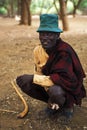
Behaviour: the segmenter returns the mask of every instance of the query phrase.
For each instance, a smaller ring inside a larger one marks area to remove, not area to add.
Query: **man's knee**
[[[54,85],[50,87],[48,91],[48,94],[51,95],[64,95],[65,93],[65,91],[60,87],[62,86]]]
[[[64,104],[65,100],[65,94],[64,90],[59,86],[55,85],[51,87],[50,87],[48,91],[49,99],[49,103],[56,103],[60,105],[58,106],[62,106]]]
[[[19,87],[20,87],[23,92],[28,93],[28,91],[30,91],[32,85],[33,79],[33,75],[24,74],[24,75],[19,76],[16,78],[16,82]]]

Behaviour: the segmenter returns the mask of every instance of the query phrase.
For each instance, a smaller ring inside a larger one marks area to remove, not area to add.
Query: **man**
[[[60,38],[60,33],[62,33],[62,31],[58,26],[58,17],[57,15],[49,14],[42,14],[40,17],[40,25],[37,31],[39,33],[39,37],[41,44],[34,49],[34,53],[35,71],[33,75],[31,75],[25,74],[18,77],[17,77],[16,81],[19,86],[22,90],[24,92],[28,95],[36,99],[46,102],[48,105],[47,109],[45,110],[47,114],[50,113],[50,114],[54,114],[58,112],[59,110],[63,108],[64,112],[64,115],[69,118],[72,116],[73,112],[73,108],[74,104],[79,105],[81,105],[82,99],[83,98],[86,96],[86,92],[84,87],[83,84],[83,78],[85,78],[85,75],[82,67],[78,57],[77,55],[71,46],[65,42]]]

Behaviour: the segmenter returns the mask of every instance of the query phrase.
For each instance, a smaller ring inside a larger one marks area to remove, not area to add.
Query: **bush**
[[[3,7],[1,7],[0,10],[0,14],[5,15],[3,14],[7,14],[7,12],[5,8]]]

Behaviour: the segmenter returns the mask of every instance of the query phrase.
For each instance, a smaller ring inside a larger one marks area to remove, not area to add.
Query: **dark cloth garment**
[[[75,103],[75,104],[80,105],[81,105],[81,102],[82,98],[86,96],[86,92],[83,84],[83,79],[85,76],[85,74],[79,59],[76,53],[73,49],[69,44],[65,42],[60,39],[57,42],[56,47],[51,51],[53,52],[50,52],[48,61],[47,62],[43,68],[42,70],[43,74],[48,76],[49,74],[51,79],[54,83],[55,84],[60,86],[65,90],[66,94],[66,106],[70,107],[71,106]]]
[[[36,100],[40,100],[44,102],[48,103],[49,96],[43,87],[39,85],[33,83],[30,85],[29,86],[27,89],[27,93],[24,89],[23,92],[24,92],[28,95],[32,97],[33,98],[38,99]],[[26,86],[25,85],[25,87],[26,87]]]
[[[54,85],[50,87],[47,92],[49,96],[48,103],[49,104],[55,103],[59,105],[61,107],[63,107],[65,103],[66,98],[65,97],[65,93],[61,86],[55,85]]]
[[[43,101],[47,103],[48,103],[49,107],[52,103],[55,103],[59,105],[61,107],[64,105],[65,101],[65,93],[63,89],[59,86],[55,85],[53,86],[49,86],[51,87],[47,90],[49,91],[45,91],[44,87],[41,86],[33,83],[30,83],[32,84],[27,87],[27,91],[26,92],[26,87],[23,88],[25,89],[21,88],[24,93],[25,91],[25,93],[33,98]]]

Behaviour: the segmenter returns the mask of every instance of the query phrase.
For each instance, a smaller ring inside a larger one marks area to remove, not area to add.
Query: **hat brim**
[[[52,32],[58,32],[62,33],[63,31],[59,28],[44,28],[46,27],[42,28],[41,27],[39,28],[38,28],[37,32],[41,32],[45,31]]]

